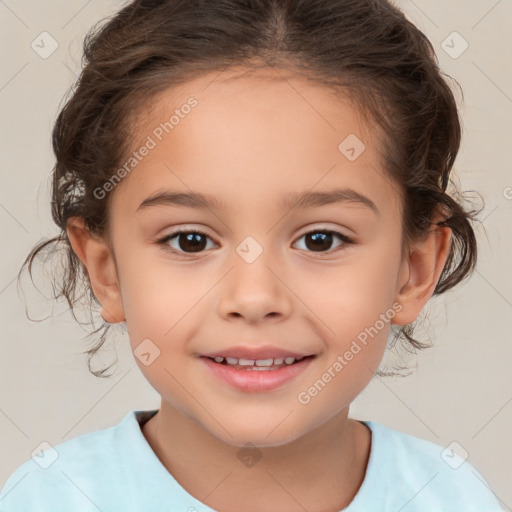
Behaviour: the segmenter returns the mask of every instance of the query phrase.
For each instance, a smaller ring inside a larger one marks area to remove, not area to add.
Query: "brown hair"
[[[91,29],[84,40],[85,64],[71,96],[58,115],[53,131],[53,148],[56,158],[52,179],[52,218],[61,231],[59,235],[35,246],[23,263],[17,279],[27,264],[31,276],[34,257],[47,245],[54,243],[65,250],[64,274],[54,290],[55,298],[65,297],[75,318],[74,307],[84,294],[91,307],[99,304],[93,293],[87,273],[72,249],[66,233],[67,219],[75,216],[83,218],[88,229],[108,239],[109,200],[98,199],[93,192],[108,180],[123,162],[131,144],[130,129],[137,115],[156,93],[205,73],[240,65],[255,68],[259,64],[292,69],[319,83],[337,87],[351,98],[365,116],[380,128],[386,170],[403,191],[403,247],[427,232],[437,211],[442,210],[444,219],[437,224],[450,227],[453,233],[451,252],[433,294],[444,293],[470,275],[476,263],[477,251],[475,235],[471,223],[480,211],[465,211],[459,199],[448,195],[449,176],[460,146],[461,128],[455,99],[439,68],[434,49],[426,36],[408,20],[398,8],[383,0],[136,0],[127,5],[111,18]],[[398,327],[393,342],[403,336],[410,348],[421,349],[430,346],[413,339],[413,324]],[[91,369],[91,358],[104,343],[110,325],[105,323],[89,335],[101,332],[99,341],[88,353],[89,371],[100,377],[109,367],[97,372]],[[79,296],[79,284],[85,285],[85,293]]]

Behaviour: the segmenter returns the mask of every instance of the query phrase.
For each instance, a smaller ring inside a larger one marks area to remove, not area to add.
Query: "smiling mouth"
[[[317,355],[302,356],[297,354],[297,358],[291,356],[284,358],[250,360],[233,358],[228,356],[224,357],[217,354],[208,356],[200,356],[213,376],[226,384],[232,389],[246,393],[256,393],[271,392],[298,378],[312,364]]]
[[[222,356],[213,357],[203,356],[218,364],[238,370],[255,371],[262,371],[277,370],[295,365],[301,361],[314,358],[316,355],[311,355],[298,358],[292,357],[268,359],[241,359],[230,357],[220,357]]]

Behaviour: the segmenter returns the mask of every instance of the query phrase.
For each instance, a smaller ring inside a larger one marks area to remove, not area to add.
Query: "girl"
[[[129,412],[117,426],[83,435],[37,453],[13,472],[0,495],[0,511],[169,511],[390,512],[405,511],[488,512],[501,509],[481,474],[452,450],[371,422],[348,418],[349,407],[379,369],[391,329],[414,348],[423,348],[410,327],[431,296],[446,291],[471,274],[477,257],[471,214],[445,191],[459,147],[461,132],[455,100],[436,63],[434,50],[426,37],[386,0],[135,0],[85,40],[86,63],[73,96],[59,114],[54,130],[53,218],[62,231],[60,236],[34,248],[24,264],[30,267],[36,254],[51,242],[63,243],[69,252],[61,292],[73,308],[82,276],[106,323],[95,351],[102,345],[111,324],[125,323],[137,365],[162,398],[159,410]]]

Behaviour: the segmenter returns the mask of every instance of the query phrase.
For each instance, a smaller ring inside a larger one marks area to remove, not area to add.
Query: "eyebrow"
[[[380,211],[372,200],[360,193],[350,188],[341,188],[330,191],[320,192],[307,191],[300,193],[292,193],[285,195],[280,205],[284,209],[317,207],[338,202],[355,203],[366,207],[372,210],[376,215],[380,215]],[[210,209],[215,209],[220,210],[225,208],[224,204],[212,195],[193,192],[186,192],[167,190],[162,191],[158,191],[142,201],[136,211],[159,205],[174,206],[181,206],[193,208]]]
[[[364,195],[350,188],[342,188],[324,192],[314,192],[310,191],[302,193],[291,193],[285,196],[282,205],[285,209],[292,208],[304,208],[317,207],[338,202],[356,203],[367,207],[373,211],[377,216],[380,215],[380,211],[372,200]]]

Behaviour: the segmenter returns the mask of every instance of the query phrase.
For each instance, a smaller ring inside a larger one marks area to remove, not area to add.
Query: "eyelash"
[[[188,253],[176,250],[169,247],[168,242],[181,234],[197,234],[205,237],[211,239],[209,235],[199,230],[187,229],[180,229],[169,234],[155,241],[157,244],[162,246],[163,250],[169,253],[182,255],[188,258],[201,253],[206,251],[205,250],[194,253]],[[299,240],[307,235],[320,233],[324,234],[333,235],[343,242],[338,248],[337,248],[322,252],[308,251],[319,255],[328,255],[337,251],[341,247],[354,244],[354,240],[340,232],[334,230],[324,229],[315,229],[301,235],[297,240]]]

